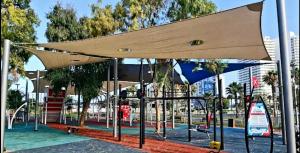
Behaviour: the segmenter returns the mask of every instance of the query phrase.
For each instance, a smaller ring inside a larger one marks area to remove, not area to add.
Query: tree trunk
[[[273,114],[273,128],[276,124],[275,125],[276,120],[276,107],[277,109],[275,98],[275,86],[272,86],[272,97],[274,109]]]
[[[85,99],[83,104],[83,108],[80,116],[80,126],[84,126],[85,122],[85,118],[87,114],[87,111],[89,107],[90,103],[90,99]]]
[[[237,94],[235,94],[235,104],[236,114],[236,118],[238,118],[238,112],[239,114],[238,109],[238,101]]]

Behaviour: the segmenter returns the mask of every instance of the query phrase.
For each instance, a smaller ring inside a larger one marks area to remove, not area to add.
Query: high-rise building
[[[299,36],[297,36],[292,32],[290,32],[290,41],[291,57],[291,62],[294,63],[295,67],[298,67],[299,69]]]
[[[196,83],[197,88],[197,92],[198,96],[202,96],[206,93],[212,93],[213,95],[214,87],[214,83],[216,82],[217,78],[217,76],[212,76],[214,77],[210,77],[206,79],[200,81]],[[221,73],[220,78],[222,82],[222,95],[225,96],[226,96],[225,84],[225,80],[222,74]],[[215,87],[216,95],[218,95],[218,85],[217,83]]]
[[[256,77],[259,83],[259,87],[254,90],[253,94],[256,95],[263,95],[263,94],[267,95],[267,96],[272,94],[272,91],[271,86],[268,85],[263,82],[263,76],[267,74],[269,70],[270,71],[272,70],[276,71],[276,57],[275,59],[276,51],[276,45],[275,40],[270,38],[271,37],[265,37],[264,39],[264,43],[270,57],[271,57],[272,61],[249,60],[239,60],[239,62],[248,63],[269,63],[251,67],[251,72],[249,67],[241,70],[240,69],[238,73],[239,75],[239,83],[243,84],[246,83],[247,85],[247,94],[251,93],[250,92],[250,85],[249,87],[250,79],[250,71],[252,77]]]

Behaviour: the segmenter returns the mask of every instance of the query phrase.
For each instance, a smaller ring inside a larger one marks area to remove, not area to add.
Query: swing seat
[[[208,138],[210,139],[210,135],[208,134],[210,133],[209,128],[205,125],[196,125],[196,127],[192,129],[189,129],[192,131],[204,133],[206,133]]]

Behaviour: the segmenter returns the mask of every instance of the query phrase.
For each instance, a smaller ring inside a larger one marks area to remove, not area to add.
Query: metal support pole
[[[187,100],[188,106],[188,140],[190,143],[191,139],[191,110],[190,95],[190,85],[188,84],[187,94],[188,98],[188,102]]]
[[[245,111],[244,116],[245,120],[244,131],[246,146],[247,153],[251,152],[249,151],[248,138],[247,127],[248,117],[247,119],[248,115],[247,104],[246,102],[247,98],[247,85],[245,82],[243,85],[244,101],[244,113]],[[250,87],[250,91],[249,95],[252,96],[251,93],[251,89],[252,90]],[[250,97],[250,100],[251,102],[251,98],[253,97]]]
[[[164,99],[166,96],[165,90],[165,86],[163,86],[163,91],[162,91],[163,93],[162,97],[163,95],[163,136],[165,140],[166,138],[166,100]]]
[[[110,90],[110,66],[109,64],[107,71],[107,91],[106,95],[107,93],[106,98],[107,103],[106,110],[106,125],[107,123],[106,127],[109,128],[110,116],[109,118],[110,113],[110,109],[109,105],[110,107],[110,101],[109,103],[110,97],[110,92],[109,94]]]
[[[143,116],[142,118],[143,114],[142,115],[143,107],[143,99],[144,101],[143,94],[143,59],[141,59],[141,63],[140,78],[139,77],[140,81],[140,90],[142,91],[142,95],[140,101],[140,135],[139,148],[142,148],[143,146]]]
[[[220,120],[220,124],[221,140],[221,147],[220,145],[221,150],[224,150],[224,136],[223,121],[223,107],[222,92],[223,94],[222,89],[222,78],[221,80],[218,76],[219,80],[218,78],[218,84],[219,100],[219,110]]]
[[[175,73],[174,64],[174,60],[172,60],[172,77],[171,92],[172,99],[174,96],[174,92],[175,82],[174,77],[175,79]],[[171,100],[172,106],[172,129],[176,128],[175,127],[175,116],[174,111],[175,113],[175,108],[174,99]]]
[[[121,96],[120,98],[119,96],[118,107],[118,140],[121,141],[121,121],[123,114],[122,116],[121,107]],[[121,92],[122,87],[120,83],[119,85],[119,93],[121,93]],[[118,95],[120,96],[120,94]]]
[[[113,126],[114,128],[113,133],[114,137],[117,137],[117,111],[118,95],[118,59],[116,58],[114,58],[114,99],[113,110],[114,108],[113,112],[114,110],[113,117]]]
[[[143,95],[142,93],[142,107],[143,105],[142,110],[142,122],[143,120],[142,128],[143,132],[142,133],[142,143],[145,144],[145,124],[146,126],[145,119],[145,98],[144,100],[145,94],[145,90],[146,86],[144,84],[143,75],[142,77],[142,81],[143,79],[142,84],[143,89],[142,87],[143,90],[142,91]],[[143,70],[143,64],[142,66],[142,72]],[[144,72],[140,73],[143,74],[143,73]]]
[[[25,100],[27,104],[26,113],[27,111],[26,120],[26,127],[28,125],[29,117],[29,105],[28,90],[28,80],[26,77],[26,81],[25,94]]]
[[[252,86],[253,86],[252,83],[252,67],[249,67],[249,89],[248,87],[249,91],[249,96],[251,94]]]
[[[35,126],[34,131],[38,131],[38,122],[37,113],[37,109],[39,101],[39,70],[37,70],[36,81],[36,96],[35,111]]]
[[[278,79],[279,93],[279,97],[281,112],[281,119],[282,135],[282,142],[284,146],[286,143],[286,137],[285,122],[284,103],[283,103],[284,101],[282,93],[283,86],[282,83],[282,76],[281,78],[282,73],[281,75],[280,63],[281,62],[277,61],[277,67]]]
[[[78,84],[78,95],[77,106],[78,104],[77,111],[77,117],[78,127],[80,124],[80,88]]]
[[[5,115],[6,111],[7,93],[7,83],[8,73],[10,48],[10,40],[5,39],[4,42],[4,47],[2,61],[2,66],[1,83],[1,153],[5,152],[4,151],[4,142],[5,124]]]
[[[281,64],[282,68],[282,77],[284,86],[283,87],[284,102],[286,126],[287,146],[287,152],[290,153],[296,153],[296,143],[295,136],[294,117],[292,101],[291,77],[291,73],[289,67],[289,53],[288,46],[289,48],[288,41],[288,35],[286,17],[285,4],[285,0],[277,0],[277,11],[278,23],[279,35]]]
[[[217,137],[216,128],[216,123],[217,125],[216,116],[216,100],[215,95],[216,97],[216,91],[215,86],[216,86],[214,82],[213,87],[213,97],[214,95],[213,102],[213,109],[214,119],[213,120],[214,124],[213,128],[214,134],[214,141],[216,141],[216,135]]]

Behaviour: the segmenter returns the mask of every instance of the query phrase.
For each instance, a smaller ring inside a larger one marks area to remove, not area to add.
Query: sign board
[[[125,120],[129,117],[130,113],[130,106],[128,105],[121,105],[121,110],[123,114],[122,118]]]
[[[252,85],[256,88],[258,88],[260,84],[259,85],[259,81],[257,77],[255,76],[253,76],[252,79]]]
[[[247,131],[248,129],[248,136],[258,136],[269,137],[270,135],[270,126],[265,106],[263,103],[264,102],[252,102],[249,110],[248,123]]]

